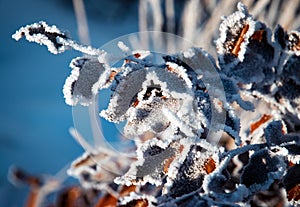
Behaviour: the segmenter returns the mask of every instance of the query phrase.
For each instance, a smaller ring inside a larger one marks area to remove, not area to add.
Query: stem
[[[89,31],[88,25],[87,18],[84,5],[83,0],[73,0],[73,4],[78,28],[78,32],[81,43],[88,45],[90,44],[90,40]]]

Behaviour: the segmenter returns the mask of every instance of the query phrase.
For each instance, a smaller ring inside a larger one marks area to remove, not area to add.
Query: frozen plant
[[[22,28],[12,36],[17,40],[23,38],[47,46],[49,51],[55,54],[71,49],[83,52],[84,56],[73,59],[70,65],[72,71],[63,88],[66,103],[73,106],[79,104],[86,106],[93,104],[99,91],[105,88],[110,88],[112,92],[107,109],[100,111],[100,116],[113,123],[125,122],[123,134],[135,141],[135,155],[121,158],[119,152],[102,147],[90,147],[84,155],[74,161],[68,171],[69,175],[79,178],[81,186],[65,188],[65,192],[57,195],[60,205],[65,202],[73,206],[252,206],[296,206],[300,205],[300,77],[300,32],[296,31],[287,32],[279,24],[273,31],[265,24],[253,18],[244,5],[239,3],[235,12],[222,20],[216,45],[218,62],[209,54],[200,48],[192,47],[186,50],[168,54],[130,48],[122,42],[117,43],[121,53],[122,64],[118,66],[111,64],[111,60],[121,58],[106,51],[78,44],[56,27],[40,22]],[[18,170],[12,170],[12,176],[16,179],[31,183],[28,175],[24,175]],[[217,144],[214,138],[221,132],[222,140]],[[77,133],[77,138],[84,146],[84,139]],[[219,79],[222,86],[216,84]],[[42,182],[37,182],[40,189]]]

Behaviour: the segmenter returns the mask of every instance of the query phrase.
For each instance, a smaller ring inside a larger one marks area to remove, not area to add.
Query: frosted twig
[[[222,156],[223,157],[229,157],[229,159],[230,159],[237,155],[242,154],[248,151],[252,150],[256,151],[267,146],[267,144],[263,143],[265,144],[256,144],[248,145],[232,150],[228,152],[223,153]]]
[[[94,48],[90,46],[87,46],[79,44],[76,42],[72,40],[69,40],[58,37],[57,39],[59,43],[63,44],[64,46],[68,46],[75,50],[83,53],[88,55],[95,56],[99,56],[105,54],[106,52],[102,50]]]
[[[34,42],[42,45],[46,45],[50,53],[57,54],[62,53],[69,49],[73,49],[88,55],[95,56],[99,56],[106,53],[102,50],[96,49],[90,46],[86,46],[79,44],[68,37],[66,33],[60,30],[54,25],[49,26],[46,22],[42,21],[38,23],[33,23],[33,24],[22,27],[11,36],[17,41],[24,37],[30,42]]]

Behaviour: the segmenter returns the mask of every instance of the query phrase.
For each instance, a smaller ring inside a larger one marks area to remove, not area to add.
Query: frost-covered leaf
[[[285,140],[283,134],[283,125],[281,121],[272,121],[272,122],[268,124],[264,131],[265,137],[268,144],[268,145],[272,146],[272,145],[274,146],[282,144],[282,143],[292,141],[290,140]]]
[[[170,124],[170,120],[162,113],[162,108],[168,108],[176,114],[180,114],[180,118],[187,122],[191,121],[187,118],[190,116],[189,111],[192,106],[193,108],[193,99],[192,91],[186,86],[185,82],[172,73],[163,68],[152,68],[143,68],[139,70],[135,70],[122,78],[120,83],[117,86],[111,99],[107,110],[103,111],[99,114],[112,122],[127,121],[124,131],[125,135],[132,136],[142,135],[147,132],[151,132],[156,134],[165,131]]]
[[[94,100],[93,101],[94,96],[98,93],[98,89],[99,84],[98,82],[105,69],[104,64],[99,62],[98,58],[90,57],[77,57],[71,61],[70,66],[72,68],[71,75],[66,79],[65,84],[63,88],[64,97],[67,104],[74,106],[78,103],[85,106],[91,104]]]
[[[169,72],[177,74],[180,78],[184,80],[189,88],[192,88],[194,84],[192,82],[192,78],[191,76],[196,74],[192,74],[188,75],[187,70],[186,68],[190,69],[191,72],[191,68],[184,63],[178,59],[177,59],[172,56],[166,56],[163,58],[167,61],[166,64],[168,71],[171,71]]]
[[[131,165],[129,171],[124,175],[119,178],[115,179],[115,183],[126,185],[144,185],[148,183],[158,186],[162,185],[162,181],[168,172],[168,169],[170,165],[175,159],[183,149],[183,146],[179,145],[179,143],[175,142],[169,145],[165,146],[160,141],[154,138],[148,141],[147,141],[142,145],[138,149],[138,160]]]
[[[163,57],[167,64],[168,63],[174,63],[184,68],[190,80],[195,84],[196,80],[200,78],[201,76],[208,75],[206,76],[213,75],[211,76],[217,75],[216,70],[216,64],[214,59],[211,55],[201,48],[193,47],[185,51],[180,52],[173,55]],[[182,77],[184,76],[182,75],[178,74]],[[213,82],[208,82],[211,83]]]
[[[200,48],[190,48],[189,50],[170,56],[164,56],[169,71],[175,73],[180,77],[185,80],[185,82],[192,85],[197,103],[199,112],[209,121],[202,127],[206,127],[213,131],[213,129],[210,124],[214,125],[216,131],[223,129],[223,125],[225,121],[225,131],[235,138],[238,144],[239,142],[239,127],[240,129],[239,119],[234,114],[233,109],[229,107],[227,102],[231,103],[236,102],[245,110],[253,110],[253,105],[249,102],[243,100],[240,95],[235,81],[222,74],[218,74],[216,66],[212,57]],[[225,94],[224,100],[220,97],[212,92],[212,91],[224,90]],[[218,118],[223,117],[224,115],[224,120]],[[219,87],[224,85],[224,89]],[[213,123],[210,123],[214,117]],[[218,77],[220,83],[218,83]]]
[[[134,98],[141,88],[143,83],[145,79],[146,71],[142,70],[139,70],[123,78],[122,82],[118,84],[118,85],[114,92],[113,96],[110,101],[110,103],[107,110],[100,113],[102,114],[99,115],[103,116],[110,121],[115,122],[124,121],[126,118],[125,114],[132,104],[134,104],[133,100]]]
[[[219,163],[217,151],[214,147],[208,149],[204,148],[200,144],[192,145],[188,154],[183,162],[178,169],[175,177],[170,179],[170,177],[167,178],[167,182],[165,187],[164,192],[173,197],[176,197],[184,195],[197,190],[201,188],[204,178],[208,174],[214,171],[217,167]]]
[[[252,16],[248,12],[245,6],[241,2],[238,5],[238,11],[227,17],[223,21],[220,26],[220,36],[216,43],[218,55],[222,72],[231,77],[244,84],[255,83],[265,83],[273,81],[274,77],[274,70],[271,68],[274,66],[277,56],[277,48],[271,41],[271,31],[262,23],[254,20]]]
[[[249,39],[253,34],[255,30],[255,26],[256,22],[254,21],[252,16],[248,13],[247,9],[243,4],[239,3],[238,6],[238,11],[223,19],[223,21],[220,26],[220,36],[216,43],[217,45],[217,49],[219,56],[221,64],[232,64],[234,65],[238,63],[243,61],[245,57],[244,56],[246,52],[246,47],[249,43]]]
[[[196,90],[205,87],[203,81],[198,79],[206,73],[215,73],[215,65],[214,60],[207,52],[200,48],[193,47],[185,51],[172,55],[167,55],[163,57],[164,60],[169,71],[177,74],[180,78],[184,79],[186,83],[190,88],[192,87]]]
[[[287,160],[289,163],[298,164],[300,163],[300,134],[296,132],[292,133],[284,133],[284,126],[282,122],[283,121],[271,121],[265,129],[264,132],[266,140],[268,145],[274,148],[275,146],[275,148],[280,146],[282,149],[280,150],[287,150],[287,152],[285,156]]]
[[[276,156],[276,154],[266,149],[262,149],[254,153],[251,157],[248,165],[246,165],[241,176],[241,183],[247,186],[250,190],[250,191],[254,192],[258,190],[264,190],[268,189],[273,182],[277,179],[281,179],[284,174],[286,166],[283,160],[280,156]]]
[[[184,79],[188,86],[191,84],[196,98],[201,98],[201,95],[206,96],[211,96],[211,98],[218,98],[225,103],[225,97],[222,97],[223,88],[222,79],[221,75],[218,73],[218,69],[214,60],[211,55],[210,55],[202,49],[193,47],[185,51],[172,55],[163,57],[166,62],[167,67],[170,72],[176,73],[180,78]],[[174,67],[170,67],[171,64]]]

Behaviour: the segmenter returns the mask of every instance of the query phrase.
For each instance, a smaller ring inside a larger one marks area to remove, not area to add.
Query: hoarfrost
[[[22,27],[12,36],[17,41],[24,37],[30,42],[35,42],[41,45],[45,45],[51,53],[56,54],[64,52],[67,50],[72,49],[79,51],[92,56],[97,55],[102,55],[103,51],[95,49],[90,46],[84,46],[79,44],[72,40],[68,37],[67,33],[61,31],[55,26],[49,26],[46,22],[42,21],[38,23],[33,23],[33,24]]]
[[[47,46],[48,50],[52,53],[55,54],[64,52],[67,49],[66,46],[60,43],[57,38],[60,37],[65,39],[69,39],[65,32],[60,31],[56,26],[48,26],[45,21],[40,21],[42,22],[32,24],[25,27],[20,28],[12,37],[17,41],[24,37],[30,42],[35,42],[39,44]]]
[[[216,43],[219,62],[201,48],[192,48],[172,54],[158,54],[145,50],[132,50],[121,41],[117,45],[122,52],[122,66],[116,68],[110,64],[115,57],[101,50],[78,44],[55,26],[48,26],[44,21],[20,28],[12,37],[18,40],[24,37],[29,41],[45,45],[51,53],[57,54],[69,49],[77,50],[89,56],[78,57],[72,60],[70,66],[72,70],[71,74],[66,80],[63,91],[67,104],[72,105],[80,104],[86,106],[92,103],[99,90],[110,87],[112,92],[107,109],[101,111],[100,116],[113,123],[125,122],[124,135],[135,140],[136,158],[120,158],[120,155],[98,149],[87,152],[72,163],[68,173],[79,179],[83,187],[105,192],[98,204],[108,203],[121,206],[141,205],[146,206],[156,205],[163,206],[221,206],[270,205],[277,203],[284,205],[299,205],[300,180],[299,175],[300,153],[300,93],[299,50],[300,36],[298,31],[286,32],[279,24],[274,32],[263,23],[254,19],[243,4],[239,2],[237,11],[224,18],[220,26],[220,35]],[[210,143],[210,130],[221,133],[225,143]],[[196,0],[189,5],[196,5]]]

